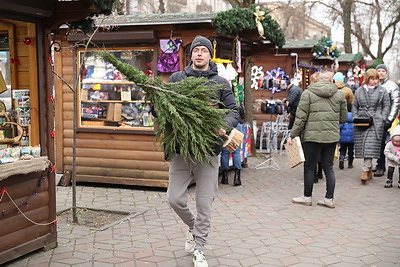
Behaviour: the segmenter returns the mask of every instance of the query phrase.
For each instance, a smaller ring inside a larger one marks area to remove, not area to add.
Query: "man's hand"
[[[287,140],[287,144],[290,145],[292,145],[293,141],[292,143],[292,139],[290,136]]]
[[[219,136],[224,136],[226,134],[226,130],[225,130],[221,128],[220,128],[217,133]]]

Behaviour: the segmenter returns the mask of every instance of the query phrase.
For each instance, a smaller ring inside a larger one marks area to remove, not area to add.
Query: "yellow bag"
[[[336,147],[334,155],[334,161],[336,161],[339,157],[339,145],[336,145]]]
[[[390,135],[391,135],[394,128],[398,125],[399,125],[399,119],[396,117],[393,121],[390,129],[389,130]]]

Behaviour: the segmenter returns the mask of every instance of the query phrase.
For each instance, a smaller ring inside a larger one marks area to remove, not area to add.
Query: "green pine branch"
[[[174,83],[165,83],[159,78],[152,79],[139,70],[126,63],[122,62],[109,52],[102,51],[98,53],[104,60],[110,63],[120,71],[130,81],[134,82],[146,92],[146,100],[154,104],[157,115],[157,122],[158,129],[155,140],[161,138],[165,156],[167,160],[171,159],[177,148],[179,148],[179,153],[187,160],[196,160],[200,162],[208,162],[214,151],[215,146],[221,144],[221,138],[217,135],[216,130],[222,128],[226,128],[226,124],[223,119],[228,109],[219,109],[214,106],[220,104],[216,99],[216,91],[224,87],[206,78],[199,78],[189,77],[181,81]]]

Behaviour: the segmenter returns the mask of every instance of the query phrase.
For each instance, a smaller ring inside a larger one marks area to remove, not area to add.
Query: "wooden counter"
[[[0,196],[0,237],[2,241],[0,244],[0,264],[2,264],[40,248],[49,249],[57,247],[56,216],[55,181],[54,176],[48,170],[50,163],[46,156],[34,159],[25,161],[21,160],[11,163],[0,165],[0,187],[1,191]],[[21,212],[19,212],[14,203],[17,205]]]

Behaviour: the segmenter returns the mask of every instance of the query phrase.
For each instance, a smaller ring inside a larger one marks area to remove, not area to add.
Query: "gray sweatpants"
[[[194,229],[193,233],[196,241],[195,249],[199,249],[202,250],[206,242],[210,228],[212,205],[217,193],[218,185],[219,156],[215,156],[211,158],[211,164],[207,164],[193,163],[192,161],[186,162],[181,155],[174,155],[170,163],[169,174],[169,184],[167,194],[168,202],[177,214],[188,227]],[[197,215],[195,216],[189,208],[187,204],[188,200],[188,191],[187,189],[193,178],[196,183],[196,187],[195,194]]]

